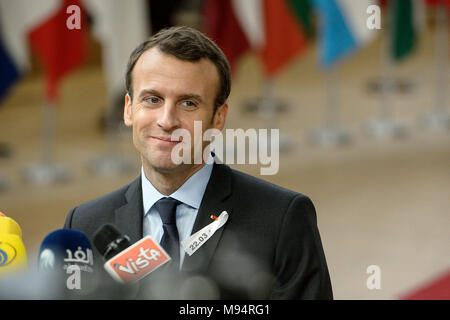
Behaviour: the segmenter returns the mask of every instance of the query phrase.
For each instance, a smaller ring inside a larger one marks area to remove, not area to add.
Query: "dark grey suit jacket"
[[[230,214],[226,224],[220,229],[197,251],[191,256],[186,255],[179,278],[170,277],[174,283],[163,282],[165,292],[172,290],[190,292],[188,298],[205,297],[199,291],[209,292],[211,298],[231,299],[332,299],[332,289],[328,270],[317,225],[315,209],[310,199],[303,195],[280,187],[230,168],[222,164],[215,164],[194,224],[192,234],[212,222],[210,215],[218,215],[225,210]],[[143,238],[143,212],[141,178],[139,177],[129,185],[95,200],[86,203],[72,209],[66,218],[65,227],[79,230],[85,233],[92,243],[94,232],[105,223],[112,223],[124,234],[128,235],[133,243]],[[157,277],[152,273],[147,277],[149,282],[142,281],[139,290],[146,292],[143,288],[151,285],[151,278]],[[150,298],[159,295],[145,294],[136,297]],[[110,280],[108,275],[101,281],[104,283]],[[102,261],[97,251],[97,261]]]

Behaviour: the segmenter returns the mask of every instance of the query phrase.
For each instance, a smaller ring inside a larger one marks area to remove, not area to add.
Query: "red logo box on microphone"
[[[141,279],[158,268],[171,260],[170,256],[166,253],[162,247],[158,244],[149,236],[142,239],[121,252],[106,262],[104,266],[105,270],[116,280],[122,283],[130,283],[135,282]]]

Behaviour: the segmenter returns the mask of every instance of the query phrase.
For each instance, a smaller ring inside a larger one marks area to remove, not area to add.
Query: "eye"
[[[196,107],[198,105],[194,102],[189,100],[186,100],[182,102],[182,105],[187,108],[191,109]]]
[[[153,97],[146,98],[145,101],[151,104],[156,104],[160,102],[160,99],[158,97],[152,96]]]

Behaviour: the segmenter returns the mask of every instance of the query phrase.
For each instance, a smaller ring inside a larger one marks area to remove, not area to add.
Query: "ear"
[[[125,125],[129,127],[132,126],[132,105],[131,98],[127,92],[125,95],[124,115],[124,121]]]
[[[218,107],[215,113],[213,121],[213,127],[221,131],[222,131],[225,125],[227,115],[228,111],[228,104],[224,104]]]

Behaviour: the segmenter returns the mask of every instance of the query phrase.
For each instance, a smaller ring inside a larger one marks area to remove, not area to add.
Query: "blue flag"
[[[0,103],[10,88],[19,78],[19,73],[18,69],[15,65],[1,38],[0,39]]]
[[[369,30],[366,23],[368,17],[367,8],[375,1],[367,0],[313,0],[313,3],[320,17],[319,37],[320,45],[320,62],[323,68],[330,68],[366,43],[375,34],[375,30]]]

